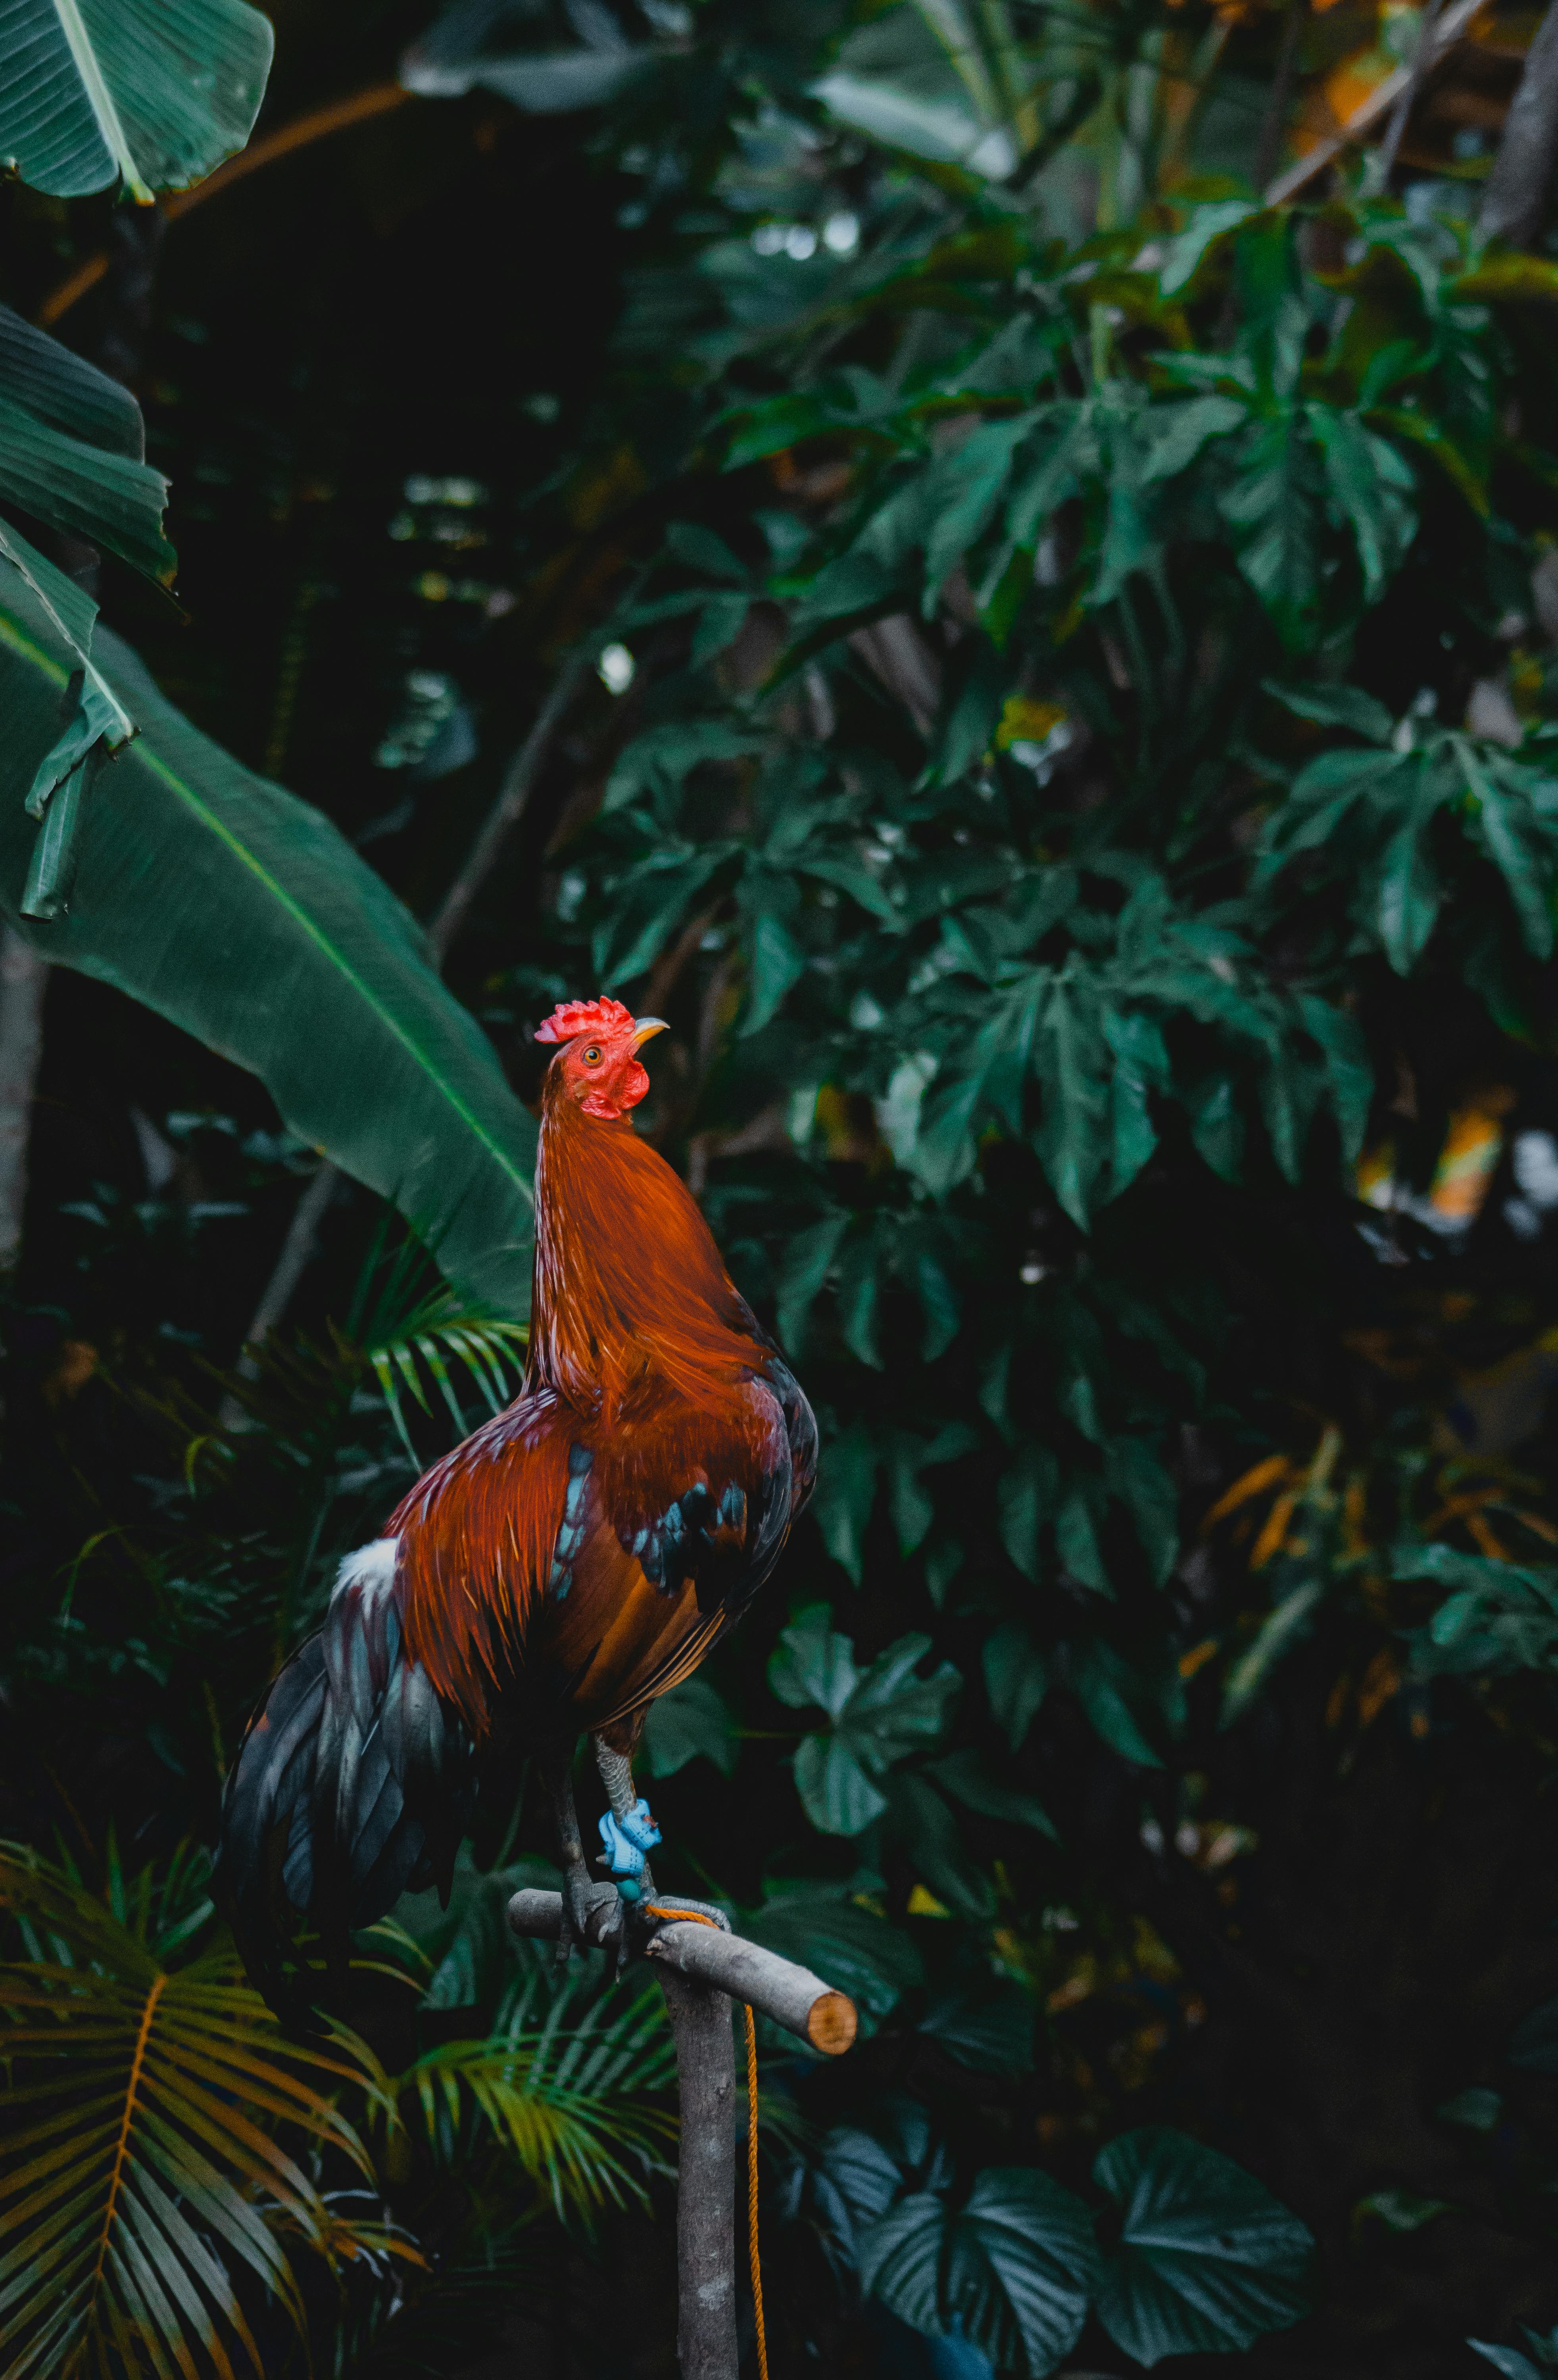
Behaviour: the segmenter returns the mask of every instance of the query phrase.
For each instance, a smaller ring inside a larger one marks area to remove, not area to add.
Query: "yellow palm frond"
[[[367,2247],[304,2168],[327,2154],[373,2182],[370,2155],[332,2094],[343,2084],[385,2105],[385,2082],[369,2050],[342,2027],[326,2048],[288,2044],[224,1938],[178,1966],[146,1940],[147,1903],[117,1912],[69,1874],[15,1846],[0,1847],[0,1907],[24,1956],[0,1967],[0,2058],[9,2071],[8,2126],[0,2152],[0,2331],[6,2344],[6,2380],[69,2380],[91,2371],[152,2372],[162,2380],[235,2379],[235,2366],[263,2369],[240,2293],[276,2300],[301,2331],[304,2302],[281,2234],[293,2234],[334,2265]]]

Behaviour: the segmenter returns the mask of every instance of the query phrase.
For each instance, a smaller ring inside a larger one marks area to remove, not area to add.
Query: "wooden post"
[[[683,2380],[737,2380],[736,2262],[734,2216],[736,2075],[731,2021],[731,1998],[739,1998],[825,2055],[840,2055],[852,2045],[858,2026],[850,1999],[804,1969],[724,1930],[693,1921],[659,1923],[642,1946],[657,1966],[671,2021],[677,2064],[680,2118],[677,2204],[678,2289],[678,2358]],[[507,1913],[512,1930],[528,1937],[556,1940],[561,1931],[561,1895],[527,1889],[512,1897]]]

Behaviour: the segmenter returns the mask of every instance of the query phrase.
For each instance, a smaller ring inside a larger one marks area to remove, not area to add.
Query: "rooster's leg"
[[[542,1763],[553,1804],[565,1874],[561,1934],[558,1948],[558,1965],[566,1966],[573,1947],[600,1946],[613,1952],[620,1949],[624,1917],[623,1903],[614,1885],[591,1879],[586,1863],[572,1788],[571,1746]]]
[[[601,1821],[604,1846],[603,1864],[609,1864],[624,1899],[642,1902],[655,1899],[655,1888],[646,1854],[662,1838],[645,1803],[637,1795],[629,1754],[613,1746],[602,1733],[593,1737],[597,1764],[610,1805],[610,1816]]]

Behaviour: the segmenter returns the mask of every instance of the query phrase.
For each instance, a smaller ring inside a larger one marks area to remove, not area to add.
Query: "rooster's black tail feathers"
[[[387,1913],[403,1891],[436,1884],[446,1896],[456,1850],[470,1824],[475,1794],[474,1755],[469,1738],[406,1653],[394,1591],[396,1543],[385,1538],[344,1561],[324,1626],[283,1668],[245,1739],[225,1790],[216,1887],[249,1973],[274,2010],[291,2023],[308,2022],[313,1979],[295,1960],[292,1942],[301,1922],[310,1923],[323,1945],[334,1998],[344,1992],[348,1934]]]

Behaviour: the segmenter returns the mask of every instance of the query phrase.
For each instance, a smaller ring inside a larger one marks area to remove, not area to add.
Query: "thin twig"
[[[461,869],[447,891],[427,931],[436,963],[441,965],[506,841],[524,816],[537,775],[553,737],[596,659],[596,641],[587,638],[575,649],[559,672],[529,733],[509,761],[493,806]]]
[[[1275,75],[1260,129],[1253,175],[1257,188],[1263,188],[1275,165],[1290,103],[1298,41],[1304,18],[1305,0],[1288,0]]]
[[[462,868],[448,890],[427,932],[434,964],[439,971],[510,835],[521,820],[550,743],[595,660],[598,640],[587,637],[566,660],[530,730],[506,767],[498,792]],[[303,1194],[248,1330],[237,1367],[241,1378],[255,1377],[254,1352],[284,1317],[316,1247],[319,1227],[342,1179],[342,1169],[325,1159]],[[242,1408],[229,1396],[219,1415],[225,1428],[240,1425]]]
[[[1424,0],[1418,35],[1408,67],[1407,79],[1395,103],[1383,139],[1372,162],[1372,177],[1375,188],[1382,193],[1388,188],[1402,140],[1423,84],[1433,53],[1435,30],[1442,6],[1442,0]]]
[[[314,141],[398,107],[415,96],[396,82],[379,83],[309,112],[249,145],[192,188],[166,195],[159,203],[159,212],[165,221],[175,220],[262,167]],[[46,297],[35,319],[42,327],[51,328],[102,279],[109,265],[109,251],[102,249],[84,261]]]
[[[1342,156],[1348,148],[1358,144],[1389,113],[1411,80],[1413,67],[1402,67],[1376,87],[1336,134],[1324,140],[1271,184],[1263,194],[1266,206],[1278,206],[1288,202]],[[1424,66],[1436,63],[1468,30],[1476,18],[1490,4],[1490,0],[1456,0],[1440,16],[1432,36],[1432,58],[1424,55]]]

